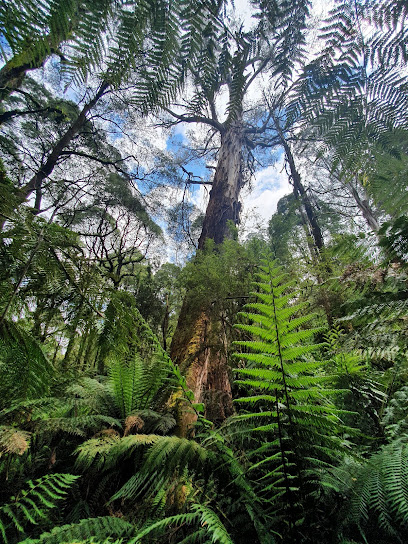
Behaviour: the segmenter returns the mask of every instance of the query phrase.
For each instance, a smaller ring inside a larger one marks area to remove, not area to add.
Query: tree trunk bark
[[[241,206],[239,202],[239,194],[242,187],[242,146],[243,140],[242,123],[242,119],[238,118],[233,122],[221,136],[221,145],[218,160],[206,213],[201,233],[198,244],[198,249],[204,249],[206,239],[213,239],[217,245],[221,243],[230,236],[229,230],[229,221],[236,225],[239,223],[239,215]]]
[[[233,413],[226,344],[226,335],[221,324],[221,316],[215,314],[210,305],[206,308],[197,308],[187,294],[183,303],[178,322],[171,344],[171,359],[178,364],[185,375],[188,387],[193,391],[195,402],[205,404],[205,416],[216,423],[220,423],[227,417]],[[239,194],[243,184],[242,175],[242,151],[243,135],[242,118],[237,118],[222,134],[219,156],[202,230],[198,245],[199,250],[204,250],[207,239],[212,239],[218,245],[231,235],[231,227],[238,224],[240,211]],[[178,433],[184,437],[196,419],[196,414],[186,408],[178,414]],[[172,398],[168,403],[172,404]]]

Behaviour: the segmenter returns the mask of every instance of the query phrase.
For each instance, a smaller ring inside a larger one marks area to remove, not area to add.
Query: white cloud
[[[243,205],[242,215],[243,221],[243,227],[246,232],[256,230],[260,228],[266,228],[268,222],[273,214],[276,210],[278,201],[284,196],[290,193],[292,189],[288,182],[287,176],[283,169],[283,157],[277,163],[258,172],[255,176],[255,180],[252,191],[247,189],[243,191],[241,198]]]

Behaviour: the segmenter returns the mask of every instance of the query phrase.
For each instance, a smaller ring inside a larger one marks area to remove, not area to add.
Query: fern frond
[[[56,502],[65,498],[67,491],[79,477],[68,474],[54,474],[45,476],[34,481],[28,481],[25,489],[22,490],[17,497],[11,497],[12,501],[0,507],[0,531],[6,544],[8,542],[7,533],[10,523],[12,523],[18,532],[24,532],[24,527],[27,523],[36,524],[41,519],[47,519],[47,510],[51,509],[56,507]]]
[[[186,471],[197,472],[202,472],[212,457],[212,453],[195,441],[173,436],[167,437],[155,435],[133,435],[120,440],[111,450],[111,457],[107,459],[107,464],[116,462],[119,457],[130,455],[134,448],[145,445],[149,446],[146,451],[139,471],[126,482],[122,487],[110,500],[113,501],[118,499],[133,500],[142,493],[153,497],[169,486],[176,474],[183,475]]]
[[[408,524],[408,446],[404,438],[395,441],[384,447],[381,451],[370,458],[357,477],[352,498],[350,516],[350,521],[354,522],[363,533],[369,528],[370,524],[377,520],[378,526],[387,534],[401,541],[402,535],[406,532]]]
[[[31,335],[27,334],[20,326],[12,322],[4,322],[1,327],[0,334],[0,362],[1,396],[0,407],[4,407],[13,402],[26,399],[37,399],[48,394],[54,369],[44,354],[40,346]]]
[[[158,532],[159,533],[171,526],[178,524],[191,524],[199,520],[199,513],[197,512],[174,515],[155,522],[148,526],[144,529],[138,533],[136,537],[130,540],[129,544],[135,544],[142,541],[145,536]]]
[[[252,461],[249,470],[260,498],[268,508],[273,508],[277,520],[291,519],[295,532],[297,505],[301,493],[318,496],[320,472],[345,454],[346,449],[342,434],[354,432],[343,424],[341,418],[352,413],[336,407],[329,397],[342,395],[346,391],[330,387],[336,378],[323,371],[331,361],[316,360],[310,356],[323,348],[325,344],[313,344],[315,334],[322,332],[321,328],[298,329],[313,319],[313,315],[298,315],[306,308],[296,302],[297,294],[291,290],[293,283],[288,282],[277,263],[264,260],[261,265],[260,282],[255,283],[257,290],[252,295],[262,302],[250,303],[250,308],[258,312],[241,312],[242,319],[253,324],[245,323],[237,327],[255,339],[235,342],[245,351],[234,355],[241,360],[240,368],[236,369],[241,378],[236,382],[247,390],[248,394],[236,400],[242,407],[241,413],[230,419],[228,429],[232,437],[240,435],[260,445],[247,453]]]
[[[29,449],[32,433],[20,430],[15,427],[0,425],[0,458],[2,454],[15,454],[22,455]]]
[[[90,518],[82,520],[78,524],[65,525],[58,527],[54,527],[49,533],[44,533],[37,539],[25,539],[18,544],[59,544],[67,542],[90,541],[95,541],[106,540],[109,536],[110,538],[125,537],[131,537],[134,533],[134,526],[120,518],[107,516],[105,517]]]
[[[228,532],[217,514],[210,508],[202,504],[194,504],[191,509],[200,515],[200,520],[201,526],[205,527],[207,531],[211,537],[212,542],[218,542],[221,544],[234,544]]]

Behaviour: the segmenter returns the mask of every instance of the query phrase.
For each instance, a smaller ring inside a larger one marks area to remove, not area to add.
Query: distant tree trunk
[[[330,264],[326,261],[323,253],[324,247],[324,238],[314,209],[306,190],[303,185],[300,174],[297,169],[293,155],[284,135],[276,119],[274,119],[275,125],[277,131],[284,149],[287,162],[289,166],[293,187],[293,191],[296,198],[300,203],[300,212],[302,221],[305,227],[307,237],[307,241],[311,257],[315,264],[317,272],[316,274],[318,283],[323,285],[324,277],[330,274],[332,270]],[[322,285],[320,289],[321,299],[321,304],[324,309],[329,327],[332,328],[333,324],[333,320],[331,304],[328,294],[325,288]]]
[[[78,325],[81,320],[84,302],[82,298],[80,303],[75,316],[71,325],[70,326],[71,332],[68,344],[62,364],[62,369],[68,369],[72,358],[72,354],[77,340],[77,331]]]
[[[78,356],[79,365],[81,370],[95,370],[97,367],[96,363],[97,351],[97,347],[96,340],[97,342],[98,333],[94,326],[90,324],[84,333],[84,338],[82,339],[80,348]]]
[[[324,241],[321,229],[317,218],[309,197],[302,183],[300,175],[296,167],[293,155],[289,146],[280,129],[278,129],[279,133],[289,167],[293,184],[295,197],[300,200],[306,215],[309,228],[314,244],[314,251],[319,254],[320,254],[324,247]]]
[[[169,325],[170,310],[168,294],[166,294],[166,300],[165,311],[163,319],[161,323],[162,338],[162,342],[163,348],[166,352],[167,348],[167,336]]]
[[[368,226],[373,232],[378,233],[380,226],[376,215],[374,211],[371,207],[367,196],[363,188],[358,191],[351,183],[347,185]]]
[[[221,320],[211,309],[210,302],[207,308],[197,308],[187,294],[181,309],[179,320],[171,344],[171,356],[174,362],[179,364],[186,377],[188,387],[193,391],[195,402],[204,402],[206,407],[206,416],[217,424],[233,413],[231,388],[228,368],[225,332],[220,324]],[[243,132],[241,118],[237,118],[226,129],[221,138],[221,145],[208,205],[198,246],[202,251],[208,238],[214,240],[216,244],[221,244],[229,235],[230,221],[234,225],[238,224],[240,210],[239,195],[242,184],[242,154]],[[190,426],[195,420],[195,413],[185,411],[179,418],[178,424],[179,434],[185,436]]]

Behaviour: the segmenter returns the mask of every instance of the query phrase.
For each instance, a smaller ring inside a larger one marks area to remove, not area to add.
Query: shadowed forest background
[[[408,261],[408,3],[404,0],[335,0],[329,4],[305,0],[172,0],[4,0],[0,7],[0,539],[4,544],[292,544],[382,544],[408,541]],[[258,212],[250,207],[252,189],[257,191]],[[277,210],[264,221],[272,197]]]

